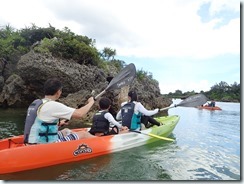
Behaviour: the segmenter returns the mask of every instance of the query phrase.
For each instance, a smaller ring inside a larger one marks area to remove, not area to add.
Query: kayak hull
[[[213,107],[205,106],[199,106],[198,109],[202,109],[213,110],[223,110],[221,108],[217,106]]]
[[[0,140],[0,174],[10,173],[28,170],[60,164],[65,163],[78,161],[88,159],[99,156],[136,147],[156,141],[161,139],[154,138],[143,134],[132,132],[121,134],[83,139],[78,140],[55,143],[32,145],[27,146],[23,144],[23,135],[22,135]],[[150,128],[140,131],[146,134],[153,134],[166,137],[170,135],[179,121],[179,116],[170,116],[157,118],[157,120],[164,124],[160,126],[154,126]],[[73,129],[73,131],[78,131],[82,130],[87,131],[87,128],[81,128],[79,129]]]

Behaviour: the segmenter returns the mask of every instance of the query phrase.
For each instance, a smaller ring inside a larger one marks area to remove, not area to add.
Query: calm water
[[[150,145],[140,147],[84,161],[66,164],[12,174],[0,175],[0,179],[5,180],[90,180],[107,180],[111,181],[118,180],[128,180],[132,181],[147,180],[240,180],[240,103],[227,103],[217,102],[216,106],[220,106],[223,110],[219,111],[200,110],[195,108],[178,107],[169,110],[170,115],[179,114],[181,118],[173,133],[170,137],[176,139],[174,143],[159,141]],[[0,137],[2,138],[22,134],[24,127],[23,121],[25,117],[25,110],[21,109],[0,110]],[[175,100],[174,103],[178,104],[181,100]]]

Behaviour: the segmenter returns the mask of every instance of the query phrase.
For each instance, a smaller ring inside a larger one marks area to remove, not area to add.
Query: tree
[[[114,58],[116,54],[116,50],[114,49],[108,48],[110,47],[105,47],[102,51],[101,56],[102,56],[104,60],[109,61],[114,60]]]
[[[0,31],[0,58],[5,58],[3,59],[10,60],[8,59],[14,57],[18,58],[18,56],[23,54],[27,52],[28,49],[22,45],[25,41],[18,31],[15,31],[15,29],[9,25],[8,24],[5,28],[1,28]]]
[[[177,96],[181,96],[182,95],[182,91],[180,90],[176,90],[174,94]]]

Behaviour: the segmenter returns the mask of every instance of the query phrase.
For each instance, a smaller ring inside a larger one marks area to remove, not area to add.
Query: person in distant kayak
[[[68,141],[72,140],[76,140],[89,137],[95,137],[88,132],[84,131],[75,132],[75,133],[68,129],[65,129],[61,131],[58,131],[58,127],[68,123],[64,120],[69,120],[73,118],[80,118],[84,116],[90,109],[94,103],[94,98],[90,97],[87,104],[77,109],[67,106],[61,103],[56,101],[60,98],[62,91],[62,85],[58,78],[52,78],[47,80],[44,84],[44,92],[45,96],[44,99],[40,99],[35,103],[30,105],[26,118],[24,135],[25,139],[25,143],[33,144],[40,143],[47,143]]]
[[[127,132],[129,127],[123,126],[118,122],[117,122],[109,111],[109,110],[111,106],[111,100],[105,97],[103,98],[101,98],[99,102],[99,106],[100,110],[93,116],[93,123],[91,128],[89,132],[93,135],[98,136],[103,136],[110,135]],[[110,128],[110,125],[112,125],[112,128]]]
[[[214,100],[210,100],[212,101],[207,105],[210,107],[215,107],[215,101]]]
[[[160,123],[158,122],[152,117],[151,116],[159,112],[159,109],[157,108],[153,110],[148,110],[139,102],[138,101],[137,93],[134,91],[129,91],[128,96],[128,101],[121,104],[121,108],[116,117],[117,120],[122,120],[122,125],[127,127],[132,130],[137,130],[141,129],[141,123],[143,123],[144,124],[146,128],[148,128],[154,125],[160,126]],[[150,122],[150,124],[147,123]]]

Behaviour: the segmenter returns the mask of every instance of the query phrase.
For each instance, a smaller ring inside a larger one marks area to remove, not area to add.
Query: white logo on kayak
[[[83,153],[91,153],[92,151],[93,150],[86,145],[87,144],[82,144],[80,145],[79,145],[78,149],[75,150],[73,154],[75,156],[76,156]]]

